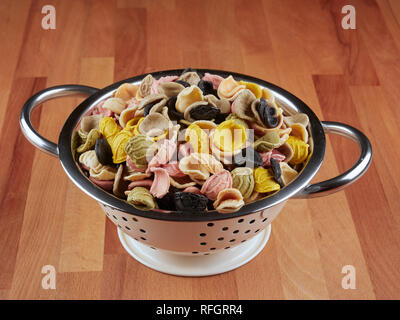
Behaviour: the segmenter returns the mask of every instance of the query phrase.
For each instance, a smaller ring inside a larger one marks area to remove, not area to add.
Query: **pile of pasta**
[[[165,76],[155,79],[150,73],[137,85],[125,82],[114,92],[112,97],[104,100],[83,116],[72,136],[72,151],[82,170],[93,183],[140,210],[187,211],[196,213],[213,210],[223,213],[235,212],[246,204],[276,193],[294,180],[309,158],[310,152],[308,128],[309,122],[307,115],[301,113],[289,115],[278,105],[272,92],[254,83],[235,80],[232,75],[225,78],[218,75],[207,73],[201,74],[187,67],[180,76]]]

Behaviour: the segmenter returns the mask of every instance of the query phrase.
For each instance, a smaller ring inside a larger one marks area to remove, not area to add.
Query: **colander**
[[[196,69],[201,73],[207,72],[225,77],[232,75],[235,79],[255,83],[272,91],[276,98],[277,104],[289,114],[300,112],[307,114],[310,121],[309,127],[311,158],[294,181],[274,195],[246,205],[236,212],[227,214],[211,211],[201,214],[195,214],[188,212],[178,212],[168,213],[161,210],[141,211],[94,185],[81,171],[73,157],[71,149],[71,137],[74,129],[82,116],[101,101],[112,96],[114,91],[123,83],[137,84],[147,75],[141,75],[118,82],[102,89],[79,85],[65,85],[55,86],[41,91],[32,96],[24,105],[20,117],[21,129],[28,140],[39,149],[59,158],[62,166],[69,177],[80,189],[98,202],[109,219],[117,226],[120,239],[126,250],[135,258],[144,264],[154,269],[171,274],[199,276],[219,273],[234,269],[255,257],[267,243],[271,228],[271,223],[290,198],[308,198],[325,196],[343,189],[361,177],[369,166],[372,156],[372,150],[368,138],[360,131],[348,125],[336,122],[320,121],[311,109],[297,97],[281,88],[266,81],[238,73],[206,69]],[[46,100],[73,95],[88,97],[70,115],[63,126],[57,144],[42,137],[33,127],[31,121],[31,111]],[[324,159],[326,143],[325,133],[334,133],[356,141],[360,147],[360,155],[353,167],[341,175],[325,181],[313,184],[308,184],[319,169]],[[182,69],[156,72],[151,74],[156,78],[168,75],[181,75]]]

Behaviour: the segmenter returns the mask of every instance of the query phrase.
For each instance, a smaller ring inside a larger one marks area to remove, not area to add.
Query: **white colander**
[[[274,93],[277,103],[288,115],[300,112],[307,114],[310,120],[309,127],[311,158],[294,181],[274,195],[246,205],[236,212],[224,215],[213,210],[205,213],[175,212],[169,213],[162,210],[142,211],[135,208],[124,201],[104,191],[92,183],[81,171],[74,159],[71,149],[71,139],[73,131],[82,116],[101,101],[112,96],[113,92],[123,83],[138,84],[146,75],[142,75],[124,80],[102,89],[78,85],[65,85],[48,88],[33,95],[24,105],[20,117],[21,128],[28,140],[38,148],[59,158],[67,174],[80,189],[99,202],[107,216],[117,227],[122,244],[132,256],[149,267],[164,272],[181,275],[209,275],[231,270],[245,263],[256,256],[268,241],[271,223],[289,198],[307,198],[325,195],[341,190],[362,176],[369,166],[372,156],[372,149],[369,141],[365,135],[353,127],[338,122],[321,122],[305,103],[280,87],[259,79],[236,73],[216,70],[198,69],[201,74],[207,72],[225,77],[232,75],[236,79],[255,83],[270,90]],[[74,110],[66,121],[60,133],[58,144],[51,142],[40,135],[33,127],[30,120],[31,113],[34,108],[47,100],[70,95],[90,96]],[[309,185],[310,180],[314,177],[321,165],[325,154],[325,132],[339,134],[358,142],[361,150],[360,156],[355,165],[343,174],[326,181]],[[155,78],[168,75],[179,75],[183,70],[168,70],[152,73]]]

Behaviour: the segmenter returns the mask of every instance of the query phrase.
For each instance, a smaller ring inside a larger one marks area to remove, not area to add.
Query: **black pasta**
[[[262,166],[263,162],[261,155],[255,150],[251,147],[247,147],[247,148],[241,150],[238,154],[234,155],[233,164],[236,166],[241,167],[246,166],[253,167],[257,167]]]
[[[206,196],[194,193],[188,192],[177,192],[172,196],[174,196],[174,200],[176,208],[176,210],[181,211],[204,211],[207,207],[208,202],[208,198]]]
[[[207,206],[208,211],[212,211],[215,210],[214,205],[213,206],[214,201],[210,199],[208,199]]]
[[[156,100],[145,105],[144,110],[144,116],[147,116],[150,112],[151,108],[162,100],[163,99],[160,99]]]
[[[220,113],[216,116],[215,121],[216,122],[214,123],[219,124],[225,121],[226,119],[229,115],[229,113],[225,113],[225,114]]]
[[[203,80],[200,80],[200,81],[197,86],[201,89],[204,95],[208,95],[210,94],[215,96],[218,97],[217,92],[213,87],[213,86],[212,82]]]
[[[264,125],[268,128],[274,128],[278,125],[279,121],[278,116],[277,118],[276,110],[274,107],[270,106],[264,98],[260,98],[260,101],[256,107],[256,109]]]
[[[184,115],[176,110],[175,105],[176,105],[177,97],[178,96],[173,96],[167,100],[166,105],[168,109],[168,116],[169,116],[171,120],[179,120],[184,118]]]
[[[173,193],[169,192],[164,197],[160,198],[155,198],[159,208],[160,209],[174,211],[176,210]]]
[[[272,172],[273,172],[275,181],[282,187],[284,186],[281,178],[281,174],[282,174],[280,165],[278,161],[276,159],[272,158],[270,160]]]
[[[210,104],[206,104],[208,105],[199,105],[193,108],[189,111],[190,117],[196,120],[210,120],[215,119],[220,113],[220,109]]]
[[[98,160],[102,165],[113,165],[113,155],[111,147],[107,141],[105,137],[101,137],[96,140],[95,147],[95,153]]]

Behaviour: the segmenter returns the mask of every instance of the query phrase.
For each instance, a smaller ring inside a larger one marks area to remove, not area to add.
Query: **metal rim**
[[[307,186],[307,185],[317,172],[321,165],[325,154],[326,140],[324,131],[320,121],[312,110],[301,100],[292,94],[278,86],[260,79],[238,73],[226,71],[207,69],[194,69],[198,72],[203,73],[207,72],[226,77],[231,74],[235,79],[253,82],[274,91],[284,98],[300,112],[307,114],[310,121],[310,130],[314,143],[313,152],[307,164],[294,181],[274,195],[243,206],[239,211],[228,214],[223,214],[213,211],[199,213],[181,212],[166,212],[162,210],[144,211],[139,210],[130,205],[126,202],[101,189],[95,185],[85,176],[81,172],[74,160],[71,150],[71,137],[74,129],[80,119],[91,107],[107,97],[122,84],[128,82],[136,82],[142,80],[148,73],[123,80],[115,83],[100,90],[86,99],[70,114],[63,127],[59,136],[58,146],[59,150],[59,157],[62,165],[67,174],[74,183],[83,191],[91,197],[98,201],[115,209],[133,215],[156,219],[176,221],[208,221],[234,218],[264,210],[290,198]],[[169,75],[180,75],[183,69],[175,69],[156,72],[150,72],[155,77],[159,77]]]

